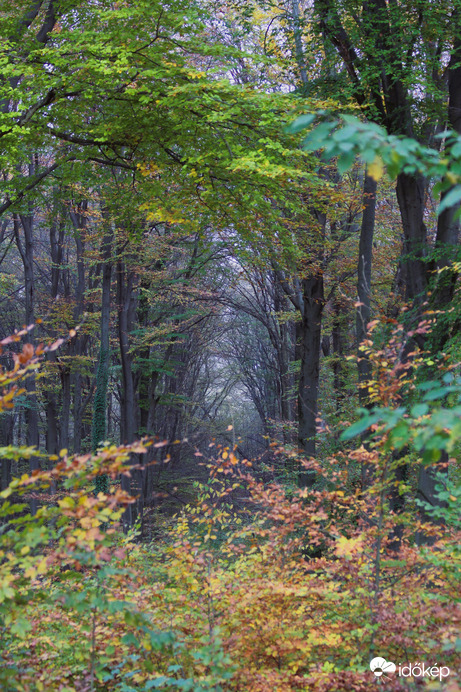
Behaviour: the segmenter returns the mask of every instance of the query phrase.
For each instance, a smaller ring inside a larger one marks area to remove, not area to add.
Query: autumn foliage
[[[433,547],[418,548],[415,542],[419,522],[406,525],[399,553],[388,551],[396,518],[387,509],[383,472],[387,440],[383,434],[368,451],[363,447],[323,463],[302,462],[322,475],[316,489],[302,489],[259,480],[249,461],[238,458],[234,449],[220,448],[208,459],[209,481],[197,489],[196,501],[174,517],[158,516],[155,522],[155,541],[138,543],[135,531],[125,535],[119,528],[124,509],[133,499],[119,487],[120,474],[130,474],[130,454],[143,454],[153,440],[122,447],[104,446],[96,454],[71,457],[64,450],[58,459],[41,459],[41,469],[16,479],[1,493],[0,574],[0,609],[2,646],[1,689],[27,692],[51,690],[246,690],[253,692],[276,690],[368,690],[373,681],[368,665],[371,658],[382,655],[398,664],[421,661],[450,667],[451,674],[443,689],[459,689],[454,679],[459,655],[460,610],[455,604],[459,591],[459,521],[441,524]],[[10,372],[2,371],[2,410],[12,404],[18,381],[38,365],[38,355],[26,344]],[[354,480],[359,463],[369,464],[378,480],[367,493]],[[104,473],[109,477],[110,493],[94,495],[95,478]],[[394,677],[385,680],[385,690],[412,689],[410,681]],[[39,510],[31,517],[27,501],[33,495],[39,499]],[[23,457],[35,452],[24,447],[1,452]],[[282,458],[289,454],[281,447],[275,453]]]

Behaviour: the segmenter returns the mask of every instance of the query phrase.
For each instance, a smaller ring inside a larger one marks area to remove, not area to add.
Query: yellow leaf
[[[73,498],[69,497],[66,497],[58,501],[59,508],[60,507],[64,509],[67,508],[72,508],[75,506],[75,502]]]
[[[369,165],[367,170],[367,174],[376,181],[378,181],[382,178],[384,170],[383,162],[379,156],[376,156],[373,162]]]
[[[362,538],[348,539],[343,536],[336,541],[335,552],[338,557],[344,557],[349,560],[353,557],[355,553],[361,550],[363,542]]]

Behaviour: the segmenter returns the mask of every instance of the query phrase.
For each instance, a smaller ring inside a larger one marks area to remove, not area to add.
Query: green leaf
[[[376,414],[366,415],[353,424],[341,434],[341,440],[346,441],[351,439],[359,435],[368,429],[371,425],[380,420],[380,415]]]
[[[413,406],[411,410],[411,414],[414,418],[418,418],[427,414],[429,410],[429,408],[427,404],[423,403],[421,404],[417,404]]]
[[[346,140],[352,143],[357,139],[357,127],[352,125],[348,125],[340,129],[335,132],[332,137],[336,142],[342,142]]]
[[[430,401],[441,400],[451,392],[453,391],[451,387],[447,386],[448,387],[440,387],[431,390],[427,392],[424,396],[424,401]]]
[[[401,449],[407,445],[409,441],[411,436],[411,432],[407,420],[402,420],[394,426],[390,432],[390,439],[393,446],[397,449]]]
[[[459,140],[452,146],[450,150],[450,154],[455,158],[460,158],[461,156],[461,140]]]
[[[337,167],[338,171],[341,175],[351,168],[356,158],[356,154],[354,150],[349,151],[341,153],[338,159],[337,163]]]
[[[171,678],[169,678],[165,676],[161,676],[161,677],[156,678],[147,682],[144,687],[145,690],[149,690],[162,687],[167,683],[171,683]]]
[[[454,206],[461,202],[461,185],[457,185],[448,192],[443,196],[438,208],[437,213],[439,215],[445,210]]]
[[[335,122],[324,122],[314,129],[305,139],[302,144],[303,148],[310,151],[315,151],[324,147],[332,130],[335,128],[337,123]]]
[[[310,126],[314,121],[316,117],[316,114],[306,114],[299,117],[291,124],[286,128],[286,132],[291,134],[295,134]]]
[[[129,634],[124,635],[121,640],[122,644],[129,645],[133,645],[137,647],[139,647],[139,642],[136,638],[132,633],[127,633]]]

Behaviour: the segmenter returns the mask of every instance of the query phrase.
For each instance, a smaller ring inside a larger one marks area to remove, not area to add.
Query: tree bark
[[[135,306],[134,294],[135,282],[134,272],[127,272],[124,262],[120,259],[117,264],[117,291],[118,313],[118,329],[120,356],[122,371],[121,425],[121,443],[131,444],[134,440],[137,429],[137,404],[133,368],[133,358],[130,351],[129,334],[133,327],[133,317]],[[123,524],[126,531],[134,522],[133,505],[128,505],[123,516]],[[121,481],[122,489],[131,493],[131,477],[122,474]]]
[[[110,292],[111,286],[112,260],[111,262],[113,234],[112,230],[107,230],[102,243],[102,290],[100,332],[100,347],[96,378],[96,388],[93,406],[92,433],[92,447],[94,452],[106,440],[106,422],[107,392],[109,372],[110,352],[110,320],[111,298]],[[109,485],[107,476],[104,474],[96,478],[96,492],[107,493]]]
[[[34,305],[35,297],[34,264],[33,219],[33,212],[31,207],[29,213],[20,215],[14,214],[13,220],[16,243],[23,262],[25,289],[25,320],[27,325],[35,323]],[[39,448],[40,444],[38,406],[36,391],[36,377],[32,374],[26,378],[25,387],[27,394],[27,405],[25,410],[26,430],[26,445]],[[30,472],[39,469],[39,462],[37,457],[31,456],[30,461]],[[32,515],[36,513],[38,506],[37,500],[33,499],[30,504]],[[29,332],[25,338],[25,342],[32,343],[32,338]],[[29,174],[33,176],[33,163],[29,167]],[[21,236],[21,226],[24,234],[23,240]]]
[[[358,301],[356,316],[356,333],[358,353],[358,360],[359,400],[361,407],[369,406],[369,394],[366,386],[372,376],[372,368],[369,358],[366,353],[360,350],[360,344],[367,338],[367,329],[371,316],[372,253],[375,221],[377,182],[365,173],[363,188],[363,209],[360,234],[357,283]],[[372,479],[372,470],[369,464],[362,463],[361,470],[362,489],[368,487]]]
[[[76,256],[77,280],[75,289],[76,301],[73,316],[76,325],[80,322],[84,314],[85,304],[85,290],[86,286],[84,253],[85,247],[85,239],[84,235],[87,221],[86,215],[88,207],[87,199],[78,204],[77,211],[70,211],[69,215],[74,229],[74,233]],[[73,451],[77,454],[81,453],[84,404],[82,394],[83,381],[81,371],[75,367],[71,378],[73,385]],[[78,333],[69,344],[69,355],[75,359],[80,358],[85,354],[89,336]]]
[[[321,327],[324,304],[324,286],[323,275],[320,271],[309,278],[302,281],[303,295],[303,312],[301,326],[301,364],[298,395],[298,444],[307,457],[315,457],[316,449],[316,431],[318,412],[318,400],[321,336]],[[299,477],[299,486],[304,487],[312,486],[315,480],[315,473],[310,471],[301,471]]]
[[[426,298],[427,284],[426,264],[427,250],[427,232],[424,222],[425,200],[427,189],[427,181],[422,177],[402,173],[398,176],[396,189],[401,218],[404,241],[402,256],[402,263],[408,300],[412,302],[415,307],[419,308]]]

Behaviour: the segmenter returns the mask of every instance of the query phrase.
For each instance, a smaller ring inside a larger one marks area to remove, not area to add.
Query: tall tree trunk
[[[102,290],[100,332],[100,348],[96,376],[96,388],[93,406],[92,433],[92,447],[94,452],[106,438],[106,421],[107,393],[110,357],[110,336],[111,280],[112,264],[111,259],[113,234],[111,230],[107,230],[102,242]],[[107,493],[109,485],[108,478],[105,474],[97,477],[95,492]]]
[[[438,271],[436,283],[431,298],[431,303],[436,310],[449,305],[453,299],[456,285],[458,280],[458,272],[449,268],[453,260],[453,250],[459,244],[460,221],[457,217],[461,205],[459,203],[439,214],[438,221],[436,243],[436,247],[440,254],[437,259],[436,267]],[[457,134],[461,136],[461,37],[458,32],[455,39],[453,51],[450,60],[448,74],[448,117],[449,125]],[[440,462],[432,467],[421,466],[418,481],[418,497],[423,501],[435,507],[446,504],[438,498],[435,488],[438,474],[446,475],[448,470],[448,454],[443,450]],[[435,356],[441,351],[450,335],[450,331],[442,320],[441,329],[435,328],[435,333],[432,339],[432,348]],[[419,542],[432,543],[434,538],[421,535],[417,538]],[[421,513],[422,521],[435,522],[423,509]],[[460,15],[459,10],[455,10],[451,19],[459,24]],[[447,149],[452,145],[449,141]]]
[[[290,0],[291,20],[292,29],[295,46],[295,57],[299,72],[301,84],[305,87],[308,83],[307,72],[304,57],[304,52],[302,42],[302,30],[300,20],[300,10],[298,0]]]
[[[335,296],[333,300],[333,307],[332,344],[334,357],[333,362],[333,386],[336,402],[336,415],[341,415],[343,403],[346,395],[345,389],[346,385],[345,381],[344,358],[344,338],[343,334],[344,316],[347,306],[346,301],[340,297]]]
[[[117,264],[117,292],[118,314],[118,332],[121,364],[122,368],[121,428],[121,442],[129,444],[134,441],[137,428],[137,407],[134,378],[132,366],[132,354],[130,353],[129,334],[132,330],[133,315],[135,306],[134,295],[135,275],[131,272],[127,273],[124,262],[120,259]],[[125,530],[132,526],[134,519],[133,505],[129,505],[126,509],[123,516],[123,522]],[[131,493],[131,477],[122,474],[121,481],[122,489]]]
[[[324,304],[324,285],[322,272],[302,281],[303,293],[303,311],[301,327],[301,364],[298,394],[298,444],[307,457],[314,457],[316,452],[316,431],[318,412],[318,400],[321,336],[321,327]],[[315,480],[315,472],[301,471],[299,477],[299,483],[301,487],[310,487]]]
[[[427,189],[427,182],[423,177],[400,173],[397,179],[396,191],[401,216],[404,239],[404,244],[402,256],[407,294],[407,299],[411,301],[415,307],[419,308],[426,298],[427,282],[426,265],[427,247],[427,234],[424,222],[425,200]]]
[[[60,371],[62,391],[62,403],[60,421],[60,447],[68,450],[70,441],[69,436],[71,405],[71,375],[70,368],[65,364],[60,366]]]
[[[56,352],[47,354],[47,361],[50,365],[51,375],[44,390],[46,421],[47,426],[46,433],[46,444],[47,454],[56,455],[60,448],[68,448],[67,436],[63,432],[68,424],[65,414],[65,408],[64,387],[62,392],[63,398],[63,405],[61,414],[60,429],[61,435],[58,434],[57,396],[54,387],[57,359]],[[50,297],[52,302],[55,302],[58,296],[62,268],[64,231],[64,221],[60,222],[59,232],[57,232],[57,225],[55,217],[50,226],[50,231],[51,275]],[[54,217],[58,216],[59,211],[54,208]],[[57,336],[53,329],[52,336]]]
[[[33,213],[30,207],[29,214],[14,215],[13,220],[16,243],[23,262],[25,287],[25,318],[27,326],[35,322],[34,306],[35,291],[34,274],[33,214]],[[36,393],[36,379],[34,375],[26,377],[25,386],[27,394],[27,406],[25,410],[26,428],[26,445],[40,448],[38,405]],[[31,456],[30,467],[31,472],[39,468],[38,457]],[[32,499],[31,504],[31,513],[35,514],[38,507],[37,499]],[[29,164],[29,175],[33,175],[35,165]],[[32,343],[32,338],[29,332],[25,338],[26,342]],[[24,234],[23,240],[21,236],[21,226]]]
[[[4,411],[0,416],[0,446],[8,446],[13,444],[14,422],[14,411]],[[12,479],[11,475],[11,460],[4,457],[0,459],[1,468],[0,481],[0,487],[2,491],[8,486]],[[4,356],[1,357],[3,362]]]
[[[82,319],[85,307],[85,263],[84,259],[85,241],[84,235],[87,221],[86,215],[88,207],[88,200],[82,200],[75,211],[71,210],[69,215],[74,228],[77,274],[77,281],[75,290],[76,299],[73,317],[76,326]],[[81,371],[74,367],[69,384],[73,384],[73,451],[77,454],[81,453],[84,404],[82,394],[83,380]],[[75,361],[85,354],[89,336],[78,333],[69,344],[69,354]]]
[[[376,203],[377,182],[365,173],[363,188],[363,210],[360,234],[357,283],[358,301],[356,316],[356,332],[358,356],[359,402],[362,407],[369,406],[369,397],[366,385],[371,379],[372,375],[371,363],[366,353],[360,350],[360,344],[367,338],[367,327],[371,317],[371,294],[372,258]],[[368,464],[362,464],[361,470],[362,488],[366,488],[371,481],[372,470]]]
[[[425,197],[427,189],[427,181],[420,176],[415,176],[402,173],[397,178],[396,192],[401,217],[404,240],[401,262],[406,292],[406,298],[411,302],[415,312],[413,317],[417,323],[420,319],[422,314],[422,307],[427,295],[427,265],[425,259],[427,255],[427,238],[426,227],[424,223]],[[397,516],[397,522],[391,532],[389,546],[391,551],[399,551],[402,535],[402,527],[398,520],[398,515],[404,511],[405,505],[405,496],[400,493],[400,484],[408,478],[408,465],[406,461],[398,462],[407,455],[408,449],[393,453],[393,465],[395,469],[390,479],[391,485],[389,492],[389,508]],[[411,348],[410,341],[404,350],[403,359],[407,358]]]
[[[371,176],[365,175],[363,189],[363,210],[360,235],[358,265],[357,289],[359,302],[356,314],[356,336],[358,347],[367,337],[367,327],[371,317],[371,281],[372,259],[377,183]],[[368,394],[364,386],[371,377],[371,365],[369,359],[359,350],[358,370],[359,380],[359,398],[361,405],[366,405],[368,398]]]

